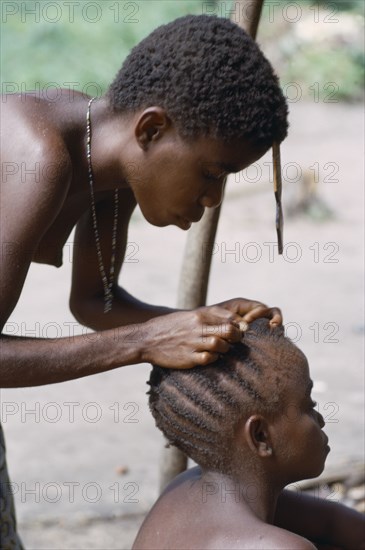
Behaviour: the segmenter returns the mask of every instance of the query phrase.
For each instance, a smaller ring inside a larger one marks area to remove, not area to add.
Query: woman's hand
[[[198,365],[205,365],[216,361],[220,354],[226,353],[230,348],[232,344],[241,340],[242,334],[238,324],[242,320],[249,322],[260,317],[267,317],[273,326],[282,323],[282,316],[280,310],[276,308],[269,308],[262,303],[241,298],[236,298],[213,306],[203,307],[190,311],[182,311],[158,317],[150,320],[143,324],[144,342],[143,360],[163,367],[174,368],[191,368]]]
[[[225,308],[218,306],[203,307],[190,311],[182,311],[154,318],[144,323],[143,328],[145,332],[144,337],[146,342],[143,360],[163,367],[174,368],[189,368],[199,365],[205,365],[217,360],[219,355],[228,351],[232,343],[240,341],[241,337],[241,332],[238,326],[241,317]]]
[[[241,317],[243,321],[249,323],[256,319],[264,317],[265,318],[270,319],[270,325],[273,326],[281,325],[283,321],[281,310],[276,307],[269,308],[268,306],[258,301],[248,300],[244,298],[237,298],[222,302],[216,305],[224,308]]]

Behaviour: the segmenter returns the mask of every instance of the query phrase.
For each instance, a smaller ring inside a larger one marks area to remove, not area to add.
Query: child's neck
[[[202,488],[202,500],[218,506],[224,505],[225,513],[229,513],[229,510],[240,508],[249,513],[253,513],[256,517],[266,523],[273,524],[277,500],[282,488],[276,488],[263,472],[259,476],[252,473],[242,472],[238,475],[234,476],[208,470],[202,470],[201,480]]]

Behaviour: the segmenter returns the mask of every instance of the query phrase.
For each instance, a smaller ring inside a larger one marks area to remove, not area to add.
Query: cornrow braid
[[[216,363],[187,370],[167,369],[154,365],[150,377],[149,406],[157,426],[165,435],[169,443],[178,447],[202,467],[228,472],[227,453],[223,453],[222,449],[231,447],[238,420],[254,412],[272,414],[280,407],[281,392],[287,375],[282,376],[283,372],[287,373],[287,363],[302,353],[284,336],[284,327],[271,328],[267,319],[259,319],[251,323],[242,343],[237,344]],[[270,391],[262,382],[264,377],[271,377]]]

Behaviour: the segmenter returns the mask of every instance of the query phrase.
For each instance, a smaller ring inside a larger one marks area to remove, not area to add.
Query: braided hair
[[[287,365],[296,363],[304,357],[301,351],[285,337],[283,327],[270,327],[267,319],[258,319],[250,324],[244,338],[244,343],[239,343],[215,363],[207,366],[200,366],[187,370],[167,369],[154,365],[150,377],[149,405],[157,426],[165,435],[169,443],[175,445],[201,466],[224,472],[229,470],[229,456],[226,451],[232,447],[236,427],[240,420],[254,413],[270,415],[280,414],[283,404],[282,396],[287,378],[291,375]]]

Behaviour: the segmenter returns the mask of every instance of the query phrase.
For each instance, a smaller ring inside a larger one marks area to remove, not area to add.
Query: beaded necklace
[[[87,145],[86,150],[88,165],[88,173],[91,205],[92,223],[94,232],[99,270],[103,285],[104,291],[104,313],[109,312],[112,308],[113,295],[112,290],[114,282],[115,270],[116,242],[118,219],[119,196],[118,189],[115,189],[114,194],[114,211],[112,235],[112,249],[109,274],[109,279],[108,279],[102,258],[100,238],[97,222],[94,189],[93,172],[91,158],[91,129],[90,110],[92,102],[97,98],[93,97],[88,103],[87,116]]]

